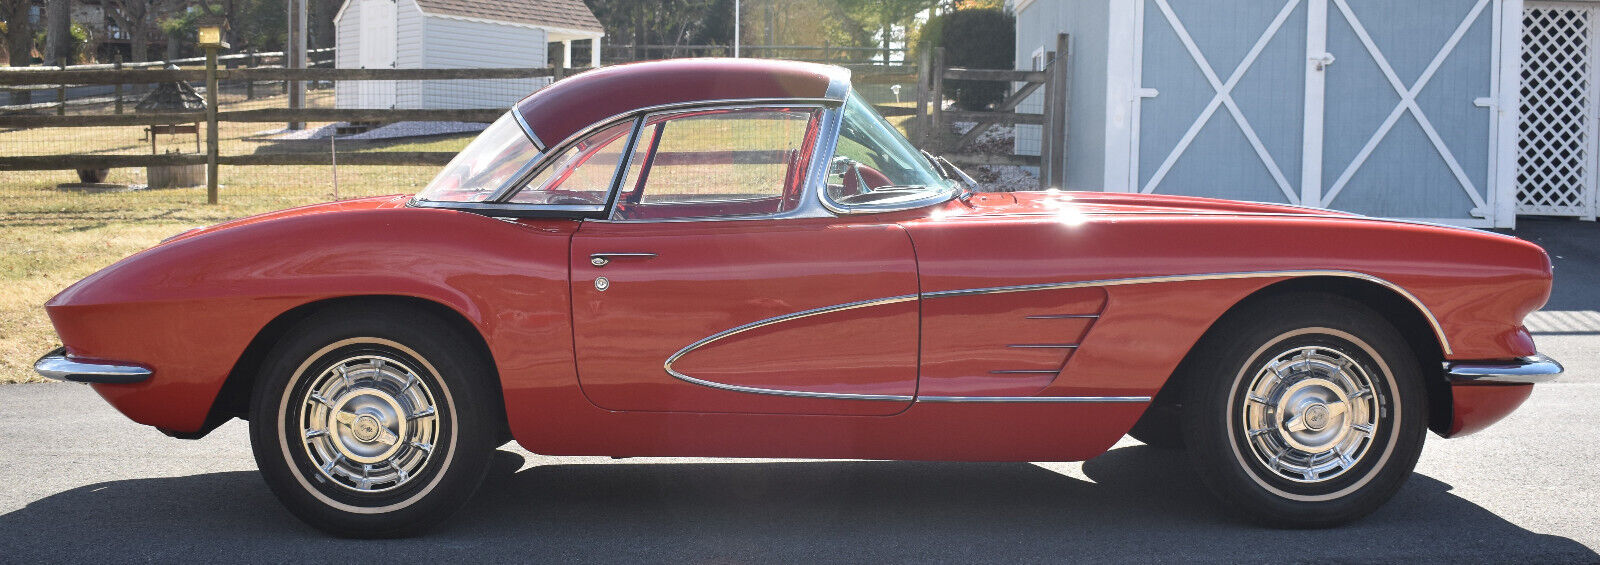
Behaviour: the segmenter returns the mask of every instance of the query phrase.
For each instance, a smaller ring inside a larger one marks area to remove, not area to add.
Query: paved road
[[[507,446],[483,490],[460,516],[423,539],[370,542],[330,539],[301,524],[280,507],[254,469],[243,423],[235,421],[197,442],[174,440],[122,418],[84,386],[61,384],[0,386],[0,562],[170,561],[479,561],[680,562],[1071,561],[1600,563],[1600,480],[1594,439],[1600,418],[1600,327],[1563,327],[1538,336],[1541,349],[1568,364],[1565,381],[1539,387],[1528,404],[1505,422],[1473,437],[1448,441],[1431,438],[1417,472],[1390,505],[1355,525],[1325,531],[1276,531],[1249,526],[1225,516],[1187,471],[1181,454],[1148,448],[1130,440],[1095,460],[1080,464],[958,464],[859,462],[672,460],[541,457]],[[1600,311],[1600,225],[1526,224],[1523,234],[1552,248],[1560,275],[1551,310]]]
[[[1528,406],[1499,426],[1467,439],[1430,442],[1417,473],[1389,506],[1353,526],[1327,531],[1273,531],[1246,525],[1225,516],[1186,471],[1181,455],[1131,442],[1084,464],[952,464],[865,462],[776,462],[546,458],[506,447],[489,482],[463,513],[425,539],[373,542],[330,539],[300,524],[277,503],[255,471],[242,422],[233,422],[198,443],[173,440],[123,419],[82,385],[7,385],[0,394],[0,562],[330,561],[350,558],[386,562],[474,560],[729,562],[1025,561],[1402,562],[1600,562],[1600,479],[1595,478],[1593,431],[1600,428],[1600,376],[1589,370],[1576,382],[1542,386]]]

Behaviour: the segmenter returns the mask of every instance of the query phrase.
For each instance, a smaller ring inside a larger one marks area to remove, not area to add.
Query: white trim
[[[1013,13],[1017,15],[1019,20],[1021,19],[1022,12],[1034,4],[1037,0],[1017,0],[1013,8]]]
[[[1493,200],[1493,212],[1494,227],[1515,229],[1517,219],[1519,158],[1518,138],[1521,122],[1521,76],[1523,21],[1525,4],[1523,0],[1502,0],[1500,5],[1497,53],[1500,59],[1496,63],[1498,68],[1496,80],[1498,107],[1494,109],[1493,152],[1490,159]]]
[[[1346,0],[1333,1],[1402,100],[1341,175],[1328,192],[1321,204],[1325,208],[1331,205],[1404,114],[1409,112],[1419,124],[1475,206],[1474,212],[1487,216],[1491,213],[1483,197],[1415,100],[1459,44],[1461,40],[1482,15],[1491,0],[1479,0],[1414,85],[1408,89],[1401,81]]]
[[[1140,135],[1140,113],[1141,99],[1136,96],[1142,80],[1142,61],[1144,0],[1135,2],[1112,2],[1109,12],[1110,18],[1109,38],[1130,37],[1131,41],[1125,43],[1112,41],[1108,48],[1107,113],[1105,190],[1110,192],[1137,193]]]
[[[352,1],[353,0],[345,0],[341,5],[340,9],[336,13],[333,18],[333,21],[336,27],[342,18],[346,10]]]
[[[597,38],[606,36],[603,31],[580,30],[541,24],[534,24],[448,14],[431,13],[422,9],[421,4],[417,3],[418,10],[426,17],[510,26],[531,29],[538,29],[550,33],[557,33],[580,36],[588,38]]]
[[[1250,69],[1299,4],[1301,0],[1288,0],[1264,33],[1258,39],[1252,49],[1235,70],[1226,83],[1222,82],[1184,25],[1172,9],[1167,0],[1154,0],[1192,58],[1216,93],[1212,100],[1146,184],[1140,190],[1146,194],[1152,194],[1220,107],[1226,107],[1228,111],[1291,204],[1300,205],[1301,198],[1288,181],[1280,168],[1232,97],[1231,92]]]
[[[1326,87],[1327,69],[1326,64],[1312,61],[1327,54],[1328,0],[1308,0],[1305,92],[1301,189],[1301,203],[1313,207],[1320,207],[1322,196],[1326,107]]]

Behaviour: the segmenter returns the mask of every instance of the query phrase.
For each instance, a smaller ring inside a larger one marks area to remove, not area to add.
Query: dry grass
[[[334,199],[329,167],[224,167],[218,175],[223,184],[220,205],[206,205],[204,188],[151,190],[117,193],[82,193],[57,190],[57,184],[77,181],[71,171],[0,173],[0,289],[0,383],[39,382],[30,365],[37,357],[59,343],[41,305],[62,288],[118,260],[182,231],[254,214]],[[0,154],[31,155],[70,152],[136,153],[149,150],[147,144],[138,142],[138,128],[54,128],[0,133]],[[340,198],[418,192],[439,169],[434,166],[376,167],[343,167],[339,169]],[[254,135],[274,124],[224,124],[222,131],[224,154],[282,150],[277,144]],[[393,151],[456,151],[473,137],[464,135],[398,142],[357,144],[340,142],[340,150]],[[135,169],[113,170],[109,183],[142,184],[145,172]],[[251,102],[251,106],[275,103],[268,100]],[[905,119],[895,119],[896,125],[906,127]]]
[[[327,167],[257,167],[255,173],[231,176],[227,168],[218,176],[225,181],[219,206],[206,205],[204,188],[175,189],[95,194],[59,191],[55,184],[76,181],[71,172],[40,172],[8,173],[0,178],[0,287],[6,290],[0,294],[0,383],[37,381],[30,364],[41,354],[59,344],[41,305],[62,288],[128,255],[188,229],[273,210],[330,200]],[[415,192],[436,173],[436,167],[341,167],[341,197]],[[143,172],[114,171],[112,181],[127,182]],[[317,179],[310,186],[293,184],[294,179]]]

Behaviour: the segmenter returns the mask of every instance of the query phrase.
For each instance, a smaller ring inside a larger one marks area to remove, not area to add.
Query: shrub
[[[944,14],[928,22],[920,31],[919,48],[945,47],[945,66],[986,69],[1013,69],[1015,59],[1015,16],[998,9],[963,9]],[[970,81],[948,80],[944,82],[944,95],[954,100],[958,107],[969,110],[984,110],[1003,101],[1010,87],[1008,83],[993,81]]]

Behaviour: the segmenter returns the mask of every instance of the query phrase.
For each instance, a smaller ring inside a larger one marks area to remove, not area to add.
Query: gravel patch
[[[487,128],[488,124],[472,122],[427,122],[409,121],[389,124],[358,134],[337,136],[342,140],[377,140],[479,132]],[[283,129],[261,132],[256,135],[276,140],[305,140],[326,139],[334,135],[338,128],[347,127],[347,123],[341,122],[300,130],[289,130]]]

